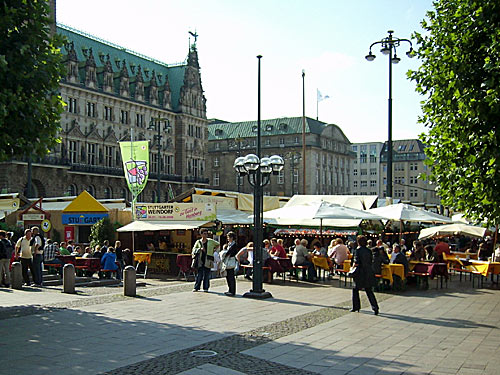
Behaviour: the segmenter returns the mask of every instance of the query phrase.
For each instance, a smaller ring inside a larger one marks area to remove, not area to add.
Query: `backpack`
[[[0,243],[0,259],[10,259],[14,250],[14,248],[11,241],[10,241],[6,239],[2,239]]]

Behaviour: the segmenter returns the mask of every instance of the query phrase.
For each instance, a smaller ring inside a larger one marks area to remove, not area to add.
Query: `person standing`
[[[359,235],[357,238],[358,247],[354,251],[354,266],[358,268],[357,273],[353,275],[354,285],[352,295],[352,307],[351,312],[359,312],[361,306],[359,294],[360,289],[364,289],[371,305],[373,311],[375,315],[379,315],[379,307],[375,296],[372,289],[376,284],[375,274],[372,265],[372,251],[366,247],[367,243],[367,238],[363,235]]]
[[[236,234],[230,230],[227,235],[228,246],[227,251],[224,257],[223,261],[227,258],[235,257],[238,252],[238,247],[236,243]],[[234,268],[226,268],[226,279],[228,286],[228,291],[224,293],[227,296],[235,296],[236,292],[236,284],[235,277]]]
[[[124,268],[123,254],[122,252],[121,241],[117,240],[116,242],[115,240],[115,247],[116,260],[119,266],[117,273],[120,273],[120,276],[122,276]]]
[[[200,231],[201,238],[196,241],[192,250],[193,268],[197,269],[197,274],[194,287],[193,292],[199,291],[203,283],[203,288],[204,292],[208,292],[210,284],[210,273],[214,260],[214,250],[219,247],[219,243],[212,239],[208,238],[208,230],[203,227]]]
[[[38,227],[35,226],[31,228],[32,233],[32,237],[30,243],[32,248],[33,262],[33,267],[35,271],[33,275],[34,284],[38,286],[42,286],[42,266],[43,260],[44,240],[43,240]]]
[[[16,258],[20,258],[21,263],[22,267],[22,273],[24,282],[26,286],[30,286],[30,279],[28,273],[28,267],[30,270],[32,275],[35,275],[35,271],[33,266],[32,257],[32,249],[30,244],[32,236],[32,233],[30,229],[25,229],[25,235],[17,241],[15,250],[16,252]]]
[[[10,287],[10,272],[9,268],[11,256],[12,256],[13,248],[12,243],[6,237],[6,232],[0,229],[0,282],[2,282],[5,287]]]

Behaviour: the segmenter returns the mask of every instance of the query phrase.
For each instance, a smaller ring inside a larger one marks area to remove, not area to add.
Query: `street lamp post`
[[[365,56],[366,60],[373,61],[376,57],[372,52],[372,47],[378,44],[382,46],[380,52],[385,55],[388,55],[389,59],[389,87],[388,110],[388,134],[387,157],[387,180],[386,197],[390,203],[392,199],[393,188],[392,179],[392,158],[393,154],[392,141],[392,64],[396,64],[400,62],[401,59],[397,56],[397,47],[400,47],[401,42],[405,42],[409,43],[410,47],[409,51],[405,54],[411,59],[414,55],[411,40],[393,37],[394,30],[388,30],[389,36],[373,43],[370,45],[369,54]]]
[[[284,162],[281,156],[275,155],[261,158],[261,128],[260,105],[260,63],[262,56],[258,54],[258,109],[257,132],[257,145],[256,154],[249,154],[244,157],[240,156],[234,161],[234,167],[240,176],[248,175],[248,181],[254,188],[254,239],[253,276],[252,289],[243,295],[243,297],[259,299],[269,298],[273,296],[263,289],[262,260],[263,228],[262,210],[263,194],[263,187],[269,183],[271,173],[276,174],[283,168]]]
[[[161,122],[165,120],[165,125],[162,131],[168,131],[170,128],[170,122],[168,118],[153,118],[152,116],[149,126],[148,130],[157,130],[157,135],[154,135],[154,138],[157,142],[157,192],[156,203],[160,203],[161,185],[161,175],[160,171],[161,167],[161,140],[163,136],[161,133]],[[157,121],[157,126],[155,125],[155,121]]]

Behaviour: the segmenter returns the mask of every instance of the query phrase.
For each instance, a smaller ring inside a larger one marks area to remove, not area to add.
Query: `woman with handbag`
[[[214,262],[214,250],[219,247],[219,243],[212,239],[208,238],[208,231],[205,227],[200,230],[201,238],[196,241],[192,250],[192,268],[197,269],[197,274],[194,287],[193,292],[198,292],[203,282],[203,288],[204,292],[208,292],[210,284],[210,272]]]
[[[226,271],[226,279],[228,286],[229,291],[225,292],[225,296],[235,296],[236,288],[235,273],[234,273],[237,261],[236,260],[236,255],[239,249],[236,243],[236,234],[232,231],[227,233],[227,238],[228,242],[227,250],[223,250],[221,253],[221,259],[223,264],[221,269]]]
[[[354,263],[353,267],[349,273],[352,275],[355,284],[353,288],[352,299],[353,306],[350,312],[359,312],[361,306],[359,292],[361,289],[365,289],[366,294],[370,302],[372,308],[375,315],[379,315],[379,307],[372,289],[376,284],[375,274],[372,265],[372,251],[366,247],[367,243],[367,238],[360,234],[357,238],[358,247],[354,251],[353,257]]]

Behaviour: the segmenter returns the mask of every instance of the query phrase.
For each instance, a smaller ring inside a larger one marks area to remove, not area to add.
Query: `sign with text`
[[[36,214],[31,213],[27,214],[23,214],[21,218],[25,221],[41,221],[45,219],[45,215],[43,214]]]
[[[135,215],[137,220],[153,220],[190,221],[211,221],[216,219],[216,211],[214,203],[152,203],[150,204],[140,204],[136,205]]]
[[[96,223],[103,218],[108,217],[107,213],[92,214],[84,213],[78,214],[62,214],[62,224],[71,225],[92,225]]]

